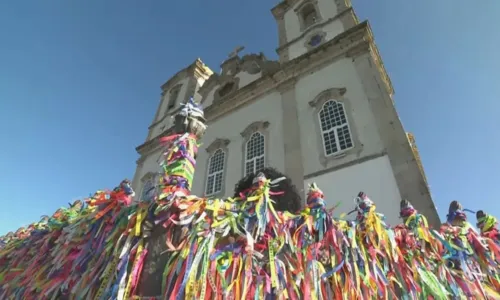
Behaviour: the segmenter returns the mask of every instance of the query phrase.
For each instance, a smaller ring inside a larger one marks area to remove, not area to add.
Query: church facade
[[[210,197],[232,196],[235,185],[241,178],[266,166],[272,166],[285,173],[305,195],[309,183],[316,182],[324,192],[328,207],[341,202],[338,212],[348,212],[355,206],[351,200],[362,190],[377,204],[377,210],[385,214],[390,224],[399,224],[399,201],[405,197],[437,227],[440,223],[418,155],[414,137],[405,131],[393,103],[393,88],[378,51],[368,22],[359,22],[349,0],[285,0],[271,10],[276,20],[279,34],[278,61],[269,60],[262,54],[232,55],[222,64],[220,73],[214,73],[199,59],[170,78],[162,87],[161,100],[145,142],[136,149],[140,155],[133,181],[138,200],[149,201],[154,194],[154,182],[162,149],[158,139],[171,133],[172,117],[180,108],[179,104],[192,97],[204,106],[208,127],[198,154],[193,193]]]

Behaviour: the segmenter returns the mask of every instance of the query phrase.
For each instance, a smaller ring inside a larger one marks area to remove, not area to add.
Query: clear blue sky
[[[249,52],[263,51],[269,58],[276,58],[277,29],[269,9],[278,1],[220,1],[185,0],[181,1],[137,0],[33,1],[0,1],[0,206],[0,234],[38,220],[42,214],[51,214],[60,206],[102,188],[113,187],[126,177],[132,178],[137,157],[135,147],[143,142],[159,101],[160,87],[170,76],[199,57],[217,72],[220,63],[236,45],[245,45]],[[500,103],[500,74],[498,21],[500,1],[437,1],[355,0],[354,5],[360,19],[370,19],[378,46],[396,90],[395,100],[406,129],[415,134],[425,168],[441,217],[445,216],[449,201],[457,199],[470,209],[485,209],[500,216],[500,203],[497,198],[499,159]]]

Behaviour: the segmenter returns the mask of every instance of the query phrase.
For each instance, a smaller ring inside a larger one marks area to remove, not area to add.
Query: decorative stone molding
[[[346,52],[346,57],[351,58],[352,58],[352,61],[354,61],[359,57],[364,55],[368,52],[370,51],[370,43],[366,41],[361,43],[360,43],[355,47],[351,48],[350,50]]]
[[[247,54],[241,58],[241,66],[242,64],[241,70],[246,72],[252,74],[262,73],[262,76],[276,72],[280,67],[279,61],[268,60],[262,52],[258,54]],[[253,71],[249,68],[254,66],[258,66],[259,72],[256,72],[256,70]]]
[[[247,54],[241,58],[236,56],[229,59],[230,63],[224,62],[223,65],[226,64],[226,71],[223,70],[222,74],[213,74],[203,85],[198,91],[202,98],[201,102],[202,104],[207,101],[207,97],[213,89],[217,87],[217,89],[214,93],[212,103],[209,107],[217,106],[221,102],[226,102],[226,99],[235,97],[233,96],[240,93],[239,84],[240,78],[236,76],[239,72],[246,72],[250,74],[258,74],[259,72],[262,74],[261,78],[274,73],[281,68],[280,64],[276,61],[267,60],[263,53],[257,54]],[[229,92],[222,96],[219,93],[227,83],[234,83],[233,87]],[[206,106],[205,111],[209,108]],[[251,86],[250,84],[245,87]]]
[[[386,78],[384,82],[389,93],[393,92],[392,86],[378,54],[368,22],[365,21],[355,26],[340,34],[316,48],[295,59],[282,64],[277,64],[278,67],[273,68],[264,76],[240,89],[223,101],[213,104],[204,108],[205,116],[208,122],[212,122],[239,107],[255,100],[274,90],[282,83],[294,78],[299,78],[304,75],[321,68],[327,64],[339,59],[345,58],[348,51],[357,47],[364,42],[368,42],[370,46],[366,51],[376,58],[378,63],[374,66],[380,73],[382,78]],[[137,152],[142,155],[159,147],[158,138],[169,134],[169,129],[157,137],[147,141],[136,148]],[[197,92],[203,96],[208,94],[217,84],[219,75],[214,73]]]
[[[221,148],[225,149],[229,145],[230,141],[229,139],[217,138],[206,148],[207,153],[211,154],[216,151],[216,150]]]
[[[314,118],[315,127],[318,143],[317,142],[318,158],[324,168],[329,168],[338,164],[345,163],[341,159],[349,155],[355,155],[356,157],[360,157],[363,146],[359,140],[359,136],[352,113],[352,107],[350,101],[344,96],[347,92],[346,88],[331,88],[322,92],[309,102],[309,105],[314,108],[312,117]],[[321,127],[320,125],[319,114],[325,103],[330,100],[337,101],[343,103],[348,126],[353,144],[352,148],[341,151],[332,155],[326,155],[324,149],[324,144]]]
[[[248,139],[249,139],[251,135],[255,132],[259,131],[263,131],[267,130],[270,124],[269,122],[265,121],[257,121],[255,122],[254,122],[249,125],[240,133],[243,138]]]
[[[239,72],[240,68],[239,69],[240,65],[239,63],[240,59],[238,56],[234,56],[226,60],[221,64],[221,68],[222,70],[221,75],[227,75],[234,76]]]
[[[256,54],[252,54],[250,55],[245,55],[241,60],[241,71],[246,72],[252,75],[254,75],[262,72],[262,68],[260,63],[259,65],[259,58]]]
[[[222,76],[216,73],[214,73],[214,74],[210,76],[198,90],[198,92],[201,96],[202,98],[201,102],[203,103],[206,99],[207,96],[213,88],[220,84],[221,78]]]
[[[276,20],[283,19],[285,14],[290,8],[292,6],[287,3],[291,1],[283,1],[281,2],[273,8],[272,7],[271,11],[273,15]]]
[[[270,92],[283,82],[293,78],[299,78],[303,75],[322,67],[334,61],[345,57],[346,52],[369,38],[368,32],[369,28],[368,23],[365,21],[340,34],[316,48],[293,60],[281,64],[273,72],[268,74],[238,90],[238,91],[223,101],[209,106],[205,108],[205,118],[210,122],[244,104],[252,101]],[[284,74],[277,78],[276,74]],[[375,47],[371,39],[370,44]]]
[[[215,87],[219,85],[218,89],[220,89],[226,84],[232,82],[238,83],[239,85],[239,78],[232,75],[225,75],[213,74],[213,75],[208,78],[208,79],[202,86],[198,91],[202,98],[201,103],[205,102],[208,95]],[[217,90],[214,94],[215,95],[213,96],[218,98],[217,94]],[[215,100],[215,98],[213,102],[217,102]]]
[[[280,93],[283,93],[295,87],[295,85],[297,82],[298,81],[297,78],[292,78],[294,79],[290,79],[279,84],[276,88]]]
[[[219,87],[215,92],[213,96],[214,98],[212,103],[214,104],[220,102],[221,100],[229,97],[233,94],[238,91],[240,78],[238,77],[231,77],[226,81],[221,83]],[[228,88],[229,86],[229,90],[225,90]]]
[[[313,107],[321,109],[321,108],[326,101],[331,100],[343,100],[343,97],[346,92],[346,88],[332,88],[322,92],[312,100],[308,102],[310,106]]]
[[[321,45],[325,40],[327,33],[321,30],[317,30],[319,31],[312,32],[309,36],[305,41],[304,43],[304,47],[309,51]],[[318,43],[319,44],[312,45],[311,42],[313,38],[315,38],[317,37],[320,39]]]

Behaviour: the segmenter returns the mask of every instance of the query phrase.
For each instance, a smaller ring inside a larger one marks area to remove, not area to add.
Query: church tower
[[[192,96],[196,101],[200,101],[198,91],[203,84],[213,73],[200,59],[196,59],[193,63],[178,72],[161,86],[161,94],[159,104],[152,123],[149,127],[147,136],[145,142],[136,148],[137,151],[141,156],[137,162],[137,167],[133,181],[133,187],[138,191],[142,192],[136,196],[136,201],[150,201],[154,193],[154,185],[158,168],[158,164],[157,160],[160,156],[161,148],[159,143],[159,139],[164,136],[170,134],[173,123],[172,117],[179,111],[181,103],[186,103]]]
[[[385,214],[390,225],[399,223],[399,202],[407,198],[419,211],[427,216],[430,224],[438,227],[440,223],[413,139],[408,136],[399,118],[392,98],[394,91],[375,43],[372,31],[367,21],[359,22],[349,0],[284,0],[271,10],[276,20],[279,34],[278,49],[279,61],[268,60],[263,53],[239,55],[241,47],[222,63],[220,73],[213,73],[198,60],[187,68],[179,72],[162,87],[162,99],[145,143],[136,149],[141,154],[133,185],[143,201],[149,199],[153,176],[158,169],[159,146],[158,139],[170,132],[171,121],[168,117],[178,108],[178,103],[192,96],[203,105],[208,127],[198,154],[196,171],[192,191],[199,196],[214,197],[232,196],[235,185],[241,178],[264,167],[273,167],[288,175],[304,196],[309,183],[316,182],[325,194],[328,207],[343,202],[338,213],[350,211],[353,207],[351,200],[362,190],[377,204],[377,210]]]
[[[359,23],[352,8],[349,0],[285,0],[271,10],[277,22],[278,26],[279,46],[277,50],[281,62],[292,60],[321,45],[333,39],[342,33]]]

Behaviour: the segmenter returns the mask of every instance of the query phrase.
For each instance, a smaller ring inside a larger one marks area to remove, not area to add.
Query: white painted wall
[[[327,20],[327,19],[335,17],[338,14],[337,9],[335,2],[337,1],[333,0],[318,0],[318,7],[323,18],[323,20]]]
[[[195,95],[194,93],[193,98],[194,99],[196,103],[201,103],[201,96],[198,92],[199,88],[203,85],[206,80],[200,77],[200,78],[197,79],[197,83],[195,91]]]
[[[370,109],[368,100],[364,92],[363,87],[351,61],[348,59],[342,59],[300,79],[295,85],[296,93],[297,105],[300,128],[303,162],[305,175],[343,164],[367,156],[381,153],[385,149],[375,124],[375,117]],[[322,165],[319,158],[320,153],[324,151],[322,145],[322,140],[317,127],[319,120],[315,109],[309,105],[309,102],[322,92],[331,88],[346,88],[347,92],[344,96],[350,103],[351,108],[349,122],[351,131],[357,135],[360,141],[355,152],[329,162],[326,166]]]
[[[353,200],[357,195],[361,191],[365,192],[371,200],[375,202],[378,212],[385,214],[388,223],[394,225],[400,223],[399,214],[399,203],[401,198],[388,157],[384,156],[378,158],[322,175],[306,180],[304,184],[306,191],[310,183],[317,182],[318,186],[324,193],[328,209],[341,202],[334,215],[338,216],[342,213],[347,213],[354,208],[354,204]]]
[[[215,91],[216,91],[219,86],[217,85],[211,90],[205,98],[206,99],[202,99],[203,103],[202,101],[201,103],[203,107],[203,108],[207,108],[208,106],[212,105],[214,98]]]
[[[261,77],[261,72],[260,72],[256,74],[250,74],[246,72],[240,72],[234,77],[238,77],[240,79],[239,84],[239,89],[240,89],[249,84],[253,82]]]
[[[256,121],[267,121],[271,123],[268,128],[269,134],[269,139],[265,141],[269,143],[267,147],[269,152],[267,158],[268,165],[276,168],[280,170],[284,170],[284,149],[282,119],[281,106],[281,95],[277,92],[267,95],[213,122],[208,124],[208,128],[202,140],[203,145],[200,147],[197,160],[196,174],[194,180],[193,192],[197,195],[203,195],[205,186],[205,178],[207,170],[208,154],[205,149],[217,138],[229,139],[227,165],[225,177],[225,195],[231,195],[235,185],[243,176],[243,161],[244,157],[243,150],[244,139],[240,134],[247,126]]]
[[[154,126],[153,129],[152,133],[151,138],[152,139],[162,133],[162,131],[168,128],[170,128],[173,124],[173,118],[169,116],[169,117],[164,118],[161,122]],[[164,127],[162,126],[166,126]],[[161,129],[163,128],[163,130]]]
[[[167,109],[170,93],[169,89],[165,94],[159,106],[159,112],[155,121],[161,120],[168,112],[166,112],[166,107]],[[190,78],[186,77],[175,84],[172,87],[176,86],[178,84],[183,84],[177,98],[176,108],[181,102],[185,96]],[[161,122],[154,126],[152,134],[150,137],[151,139],[159,135],[162,131],[161,129],[164,124],[165,128],[169,128],[172,123],[171,118],[166,118]]]

